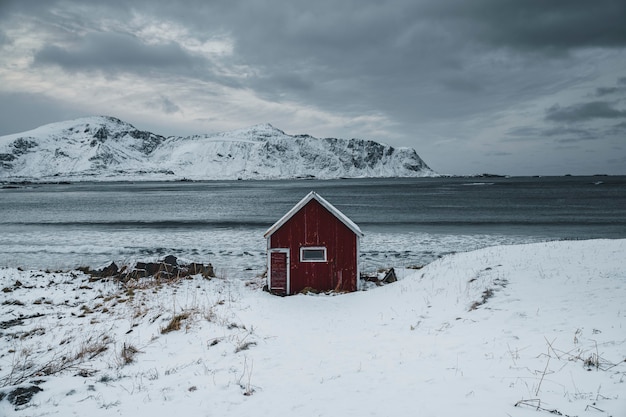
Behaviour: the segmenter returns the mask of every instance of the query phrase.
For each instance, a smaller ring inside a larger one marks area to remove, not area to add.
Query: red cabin
[[[359,290],[359,270],[358,266],[359,248],[359,241],[363,234],[358,226],[337,209],[315,192],[311,192],[266,231],[264,236],[267,240],[268,266],[267,282],[270,292],[282,295],[296,294],[305,289],[321,291],[333,291],[346,292]]]

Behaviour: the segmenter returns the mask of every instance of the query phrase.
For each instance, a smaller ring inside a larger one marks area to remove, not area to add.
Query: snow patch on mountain
[[[145,165],[146,159],[166,138],[149,132],[140,131],[131,125],[115,118],[99,116],[49,124],[24,133],[5,136],[0,138],[0,178],[20,177],[33,178],[85,176],[90,177],[107,175],[110,171],[126,172]]]
[[[50,124],[27,132],[0,137],[0,179],[132,180],[191,179],[195,180],[228,179],[263,179],[369,177],[409,177],[436,176],[412,148],[396,148],[373,141],[357,139],[316,138],[308,135],[289,135],[267,123],[228,132],[183,137],[177,136],[166,137],[139,130],[127,123],[113,117],[97,116]]]

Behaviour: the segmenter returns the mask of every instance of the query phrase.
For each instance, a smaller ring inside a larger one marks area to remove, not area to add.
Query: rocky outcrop
[[[172,255],[168,255],[164,259],[157,262],[136,262],[134,266],[130,267],[125,266],[120,268],[113,262],[107,266],[98,270],[94,270],[88,267],[78,269],[91,277],[90,281],[95,281],[103,279],[112,279],[123,282],[145,278],[150,278],[167,280],[183,278],[199,274],[208,279],[215,277],[213,266],[211,264],[191,263],[180,263],[176,257]]]

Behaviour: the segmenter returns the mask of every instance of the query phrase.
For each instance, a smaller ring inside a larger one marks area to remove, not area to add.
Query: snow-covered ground
[[[589,240],[492,247],[471,252],[448,255],[419,270],[399,270],[399,282],[350,294],[277,297],[261,291],[262,281],[225,276],[207,280],[197,277],[170,283],[136,282],[124,287],[114,282],[94,281],[78,272],[54,273],[0,269],[0,416],[107,416],[111,415],[190,416],[256,415],[297,416],[529,416],[554,414],[572,416],[626,416],[626,240]],[[37,391],[27,403],[28,393]]]

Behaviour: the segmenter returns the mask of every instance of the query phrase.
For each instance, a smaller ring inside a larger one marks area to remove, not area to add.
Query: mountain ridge
[[[0,137],[0,180],[67,180],[71,181],[134,180],[173,180],[180,179],[203,180],[256,179],[396,177],[414,177],[437,176],[412,148],[391,146],[370,140],[358,139],[316,138],[307,134],[290,135],[268,123],[261,124],[226,132],[186,136],[164,136],[138,129],[126,122],[110,116],[93,116],[43,125],[29,131]]]

